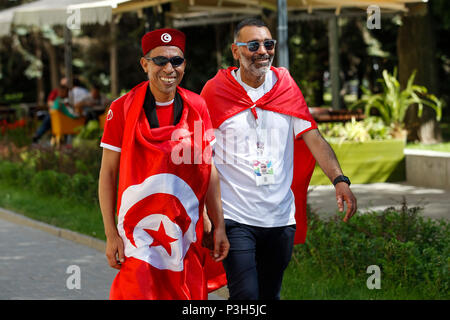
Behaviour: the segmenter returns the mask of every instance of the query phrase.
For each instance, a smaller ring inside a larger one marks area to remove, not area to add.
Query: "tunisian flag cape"
[[[247,94],[245,90],[236,80],[231,73],[236,67],[230,67],[226,69],[219,70],[215,77],[207,82],[202,91],[201,95],[206,101],[214,129],[218,128],[227,119],[247,109],[251,108],[252,113],[256,116],[255,107],[280,113],[303,119],[309,121],[313,125],[307,130],[318,128],[309,111],[305,101],[301,92],[294,80],[286,68],[277,68],[271,67],[278,80],[272,89],[257,101],[253,102]],[[295,197],[296,215],[295,213],[296,225],[295,244],[304,243],[307,231],[306,201],[308,187],[315,165],[315,160],[302,138],[294,141],[294,170],[293,181],[291,187]]]
[[[207,299],[207,281],[204,266],[206,257],[205,250],[201,245],[203,230],[202,214],[211,170],[209,145],[203,137],[205,127],[197,110],[192,106],[198,103],[205,103],[201,97],[185,89],[177,88],[184,105],[181,119],[177,125],[151,129],[144,113],[143,105],[148,84],[147,80],[136,87],[126,95],[118,99],[116,103],[122,103],[126,119],[124,131],[120,165],[117,212],[119,233],[124,242],[126,258],[111,287],[110,299],[178,299]]]

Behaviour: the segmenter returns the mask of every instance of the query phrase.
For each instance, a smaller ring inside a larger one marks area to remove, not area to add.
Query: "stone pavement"
[[[377,210],[382,210],[390,206],[401,207],[404,196],[408,207],[419,206],[424,208],[422,213],[424,217],[450,219],[450,190],[435,189],[411,186],[404,183],[375,183],[373,184],[352,184],[351,188],[354,194],[357,199],[358,209],[360,213]],[[310,186],[308,191],[308,202],[312,209],[316,211],[320,216],[325,218],[333,215],[338,212],[335,197],[335,188],[331,185],[329,186]]]
[[[102,300],[108,298],[109,287],[117,271],[108,267],[103,253],[92,248],[56,236],[35,228],[14,223],[1,219],[0,224],[0,299],[4,300],[17,299],[39,299],[58,299],[67,300],[82,299],[86,300],[95,299]],[[78,266],[80,271],[80,289],[68,289],[66,283],[68,279],[75,272],[66,273],[71,265]]]
[[[7,210],[0,208],[0,300],[104,300],[108,299],[110,286],[117,272],[108,266],[104,252],[104,243],[88,237],[31,220]],[[209,300],[223,300],[221,296],[213,293],[209,295]],[[80,289],[73,286],[77,283],[74,277],[79,271]]]

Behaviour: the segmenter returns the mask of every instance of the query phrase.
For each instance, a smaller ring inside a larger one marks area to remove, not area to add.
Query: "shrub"
[[[76,200],[81,202],[88,203],[96,202],[98,198],[97,195],[97,190],[98,182],[92,176],[80,174],[76,173],[71,179],[71,184],[70,194],[66,195]]]
[[[94,148],[67,148],[55,149],[51,147],[38,146],[19,151],[19,156],[20,160],[23,164],[23,166],[34,169],[37,171],[48,170],[54,170],[72,176],[77,173],[88,174],[92,176],[97,176],[99,172],[101,160],[101,151],[98,145]]]
[[[0,121],[0,141],[4,144],[8,142],[11,142],[18,147],[22,147],[31,144],[31,138],[29,132],[29,128],[26,127],[27,123],[24,119],[20,119],[14,122],[9,123],[5,120]]]
[[[1,161],[0,164],[0,179],[5,182],[15,184],[18,179],[20,175],[20,167],[16,164],[11,162],[5,161]]]
[[[397,69],[395,69],[393,74],[389,74],[387,70],[383,70],[381,79],[377,81],[383,84],[383,93],[375,94],[366,88],[361,87],[364,93],[363,97],[350,107],[351,109],[362,106],[365,108],[365,114],[369,116],[371,109],[377,109],[386,125],[393,127],[395,137],[404,138],[404,120],[409,107],[416,104],[418,105],[418,117],[422,116],[423,107],[426,106],[435,110],[436,114],[436,120],[441,121],[443,102],[433,95],[428,93],[428,91],[425,87],[416,85],[414,83],[416,71],[412,73],[407,82],[406,88],[402,89],[397,77]]]
[[[308,235],[304,246],[296,246],[294,253],[294,260],[313,268],[329,277],[337,275],[346,277],[351,281],[365,281],[367,277],[366,271],[368,266],[373,265],[380,266],[384,287],[422,288],[423,294],[429,297],[449,297],[450,233],[448,221],[427,219],[419,216],[421,208],[409,208],[404,204],[400,209],[388,208],[381,212],[373,212],[355,216],[347,223],[343,223],[341,217],[337,216],[325,221],[320,219],[314,213],[310,214]]]
[[[31,183],[32,190],[39,194],[48,195],[52,195],[67,196],[63,192],[67,192],[65,186],[70,184],[70,176],[66,174],[57,172],[52,170],[44,170],[36,173],[33,177]]]
[[[376,117],[368,117],[361,121],[356,121],[353,117],[352,121],[344,123],[322,123],[318,125],[320,131],[327,141],[334,143],[341,143],[345,141],[349,141],[362,142],[376,140],[383,140],[392,139],[392,128],[385,125],[381,119]]]

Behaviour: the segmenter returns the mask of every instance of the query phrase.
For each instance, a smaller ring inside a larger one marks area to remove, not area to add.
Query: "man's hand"
[[[107,237],[106,246],[106,256],[109,264],[112,268],[119,269],[121,268],[121,264],[125,261],[124,248],[123,240],[122,239],[119,235],[120,234],[114,234],[114,235]]]
[[[204,225],[203,233],[202,246],[208,249],[213,250],[214,248],[214,241],[212,224],[206,212],[207,212],[206,207],[203,213],[203,227]]]
[[[339,182],[341,183],[337,183],[335,187],[336,191],[336,195],[337,205],[340,212],[344,212],[344,202],[346,202],[347,206],[346,214],[343,220],[345,222],[347,222],[355,213],[357,209],[357,202],[355,197],[350,189],[349,185],[348,184],[344,182]]]
[[[206,206],[207,210],[204,210],[204,231],[205,229],[203,245],[209,249],[210,249],[210,254],[214,261],[218,262],[223,260],[227,256],[230,245],[226,235],[224,219],[222,209],[219,175],[214,163],[212,163],[210,180],[206,196]],[[208,221],[212,221],[213,239],[211,239],[211,233],[206,233],[210,228],[208,225]],[[211,240],[214,242],[211,245]]]
[[[225,228],[226,227],[222,226],[214,229],[214,249],[215,250],[211,251],[211,255],[214,261],[219,262],[223,260],[227,256],[230,246],[228,239],[226,235]]]

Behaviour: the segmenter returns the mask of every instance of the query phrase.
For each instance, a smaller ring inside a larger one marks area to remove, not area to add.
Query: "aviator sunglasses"
[[[248,50],[252,52],[257,52],[260,46],[260,41],[254,40],[246,43],[242,42],[236,42],[235,44],[238,46],[247,46]],[[276,40],[270,39],[271,40],[266,40],[262,41],[263,44],[266,50],[273,50],[275,46],[276,42]]]
[[[150,61],[150,60],[154,62],[157,66],[165,66],[169,61],[171,64],[174,68],[180,66],[186,60],[182,57],[178,56],[176,56],[169,58],[162,56],[155,56],[157,57],[149,58],[145,57],[146,60]]]

